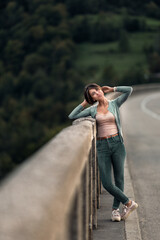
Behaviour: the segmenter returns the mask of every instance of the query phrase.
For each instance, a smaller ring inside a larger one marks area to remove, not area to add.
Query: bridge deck
[[[100,204],[101,206],[99,210],[98,208],[98,216],[97,214],[98,220],[98,227],[97,229],[93,231],[93,240],[111,240],[115,239],[122,240],[126,239],[125,236],[125,228],[124,221],[118,222],[112,222],[111,219],[111,213],[113,197],[102,187],[102,193],[100,199]]]

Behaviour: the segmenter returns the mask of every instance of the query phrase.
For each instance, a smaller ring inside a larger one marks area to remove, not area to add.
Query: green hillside
[[[76,66],[78,70],[83,69],[85,73],[85,71],[93,72],[93,77],[96,82],[100,78],[104,68],[109,65],[113,66],[118,76],[122,78],[126,71],[135,65],[140,64],[148,75],[148,64],[144,50],[145,47],[150,46],[154,46],[156,40],[157,34],[156,32],[152,33],[148,32],[143,33],[130,33],[128,37],[130,44],[130,51],[127,53],[120,53],[118,49],[118,40],[110,43],[99,43],[101,44],[85,43],[77,44],[77,57]],[[160,25],[160,20],[159,23]]]

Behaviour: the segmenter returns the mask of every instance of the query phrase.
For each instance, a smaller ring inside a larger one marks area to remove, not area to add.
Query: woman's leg
[[[128,197],[124,195],[123,191],[112,183],[111,171],[112,153],[112,148],[113,148],[108,141],[109,140],[98,140],[97,143],[97,148],[98,164],[100,172],[102,183],[105,189],[118,200],[118,201],[124,203],[122,204],[126,204],[129,200]]]
[[[126,154],[125,148],[123,143],[122,142],[118,142],[118,143],[114,145],[114,147],[112,155],[112,161],[114,176],[115,182],[115,184],[123,193],[124,189],[124,165]],[[120,202],[117,198],[114,198],[113,205],[113,209],[115,209],[119,208]]]

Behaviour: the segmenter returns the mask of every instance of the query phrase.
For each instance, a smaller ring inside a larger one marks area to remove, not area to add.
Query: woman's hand
[[[106,86],[102,86],[101,88],[104,93],[113,92],[114,90],[114,88],[112,87]]]
[[[85,99],[84,100],[81,104],[84,108],[88,103]]]

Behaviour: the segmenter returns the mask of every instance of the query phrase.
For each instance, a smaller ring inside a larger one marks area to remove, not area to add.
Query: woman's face
[[[93,100],[94,100],[98,101],[103,99],[104,98],[104,94],[102,90],[99,88],[100,89],[95,90],[97,89],[91,89],[90,88],[89,93]]]

